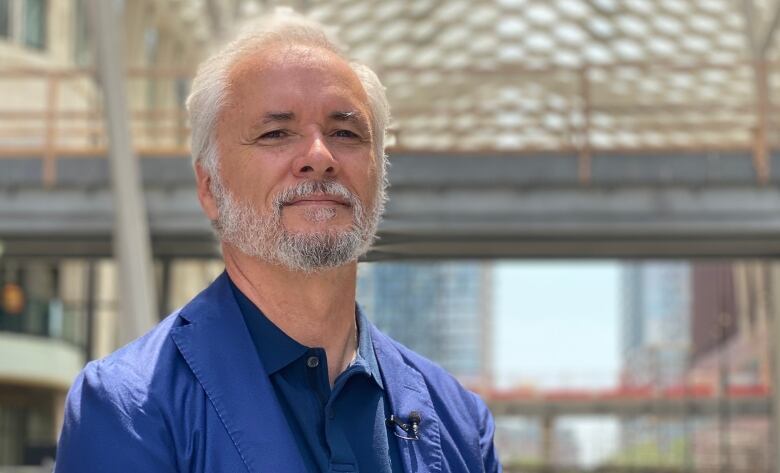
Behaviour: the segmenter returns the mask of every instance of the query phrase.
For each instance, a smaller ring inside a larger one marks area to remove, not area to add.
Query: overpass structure
[[[577,177],[577,155],[564,153],[508,154],[445,154],[391,150],[391,197],[372,258],[533,257],[732,256],[770,256],[780,254],[780,189],[774,176],[767,185],[757,184],[747,151],[616,153],[593,154],[591,181],[584,186]],[[56,182],[46,186],[42,178],[45,160],[39,153],[18,154],[0,160],[0,235],[8,255],[109,255],[113,217],[113,201],[108,180],[108,162],[98,150],[87,153],[56,155]],[[141,161],[145,197],[155,254],[171,256],[210,256],[216,254],[207,220],[203,217],[195,195],[190,161],[185,149],[173,153],[144,155]],[[772,156],[780,165],[780,153]]]
[[[479,391],[495,415],[508,415],[547,418],[570,416],[612,416],[622,418],[649,416],[664,418],[678,418],[715,416],[725,411],[737,416],[768,416],[771,412],[771,392],[766,386],[754,386],[740,387],[732,386],[728,391],[719,395],[710,389],[698,387],[680,387],[667,390],[623,388],[604,390],[512,391]]]
[[[682,419],[686,421],[694,418],[767,417],[773,413],[773,398],[767,386],[757,385],[753,386],[732,386],[722,393],[718,393],[709,386],[677,386],[664,389],[627,387],[604,390],[565,390],[543,391],[529,390],[479,391],[495,416],[516,416],[536,418],[540,422],[541,440],[540,463],[548,467],[554,464],[555,440],[555,426],[558,419],[569,416],[588,416],[609,417],[626,420],[649,416],[656,419]]]

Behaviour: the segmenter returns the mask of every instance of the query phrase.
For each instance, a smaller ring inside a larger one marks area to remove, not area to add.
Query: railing
[[[43,466],[0,466],[0,473],[51,473],[54,465],[45,465]]]
[[[47,300],[35,298],[30,298],[26,303],[23,311],[17,313],[5,311],[0,307],[0,332],[9,332],[63,340],[80,347],[85,347],[87,334],[86,317],[84,307],[71,304],[64,304],[58,299]]]
[[[0,72],[0,93],[4,98],[0,111],[0,159],[42,159],[42,182],[48,186],[56,184],[57,160],[77,156],[106,156],[107,145],[101,94],[92,69],[48,70],[15,69]],[[191,75],[188,71],[160,70],[128,70],[128,92],[130,111],[130,125],[138,155],[152,154],[159,156],[187,154],[189,133],[183,102]]]
[[[396,121],[394,151],[482,152],[516,154],[536,152],[563,152],[576,156],[580,181],[586,185],[590,180],[593,158],[596,153],[679,151],[741,151],[752,155],[757,182],[766,183],[770,173],[770,149],[780,147],[780,138],[774,127],[780,120],[780,108],[772,105],[770,98],[780,90],[779,82],[771,79],[779,64],[736,62],[732,64],[632,64],[591,65],[579,68],[520,69],[497,71],[466,70],[440,74],[445,78],[434,86],[408,83],[415,93],[406,98],[390,96]],[[92,69],[45,70],[17,69],[0,71],[0,158],[42,158],[42,182],[49,187],[57,182],[57,160],[75,156],[102,156],[107,152],[101,98]],[[191,70],[128,70],[129,121],[138,155],[179,156],[188,154],[189,127],[183,105],[188,90]],[[383,76],[400,72],[413,79],[412,70],[381,70]],[[456,119],[472,117],[476,124],[465,129]],[[467,98],[462,107],[456,98]],[[469,80],[453,80],[459,74]]]
[[[738,385],[728,386],[725,392],[719,394],[718,387],[712,384],[696,384],[661,387],[649,385],[645,386],[621,386],[605,389],[598,389],[576,388],[539,389],[524,387],[509,389],[483,389],[471,387],[473,391],[477,392],[486,399],[500,401],[511,400],[580,401],[584,402],[593,401],[627,400],[682,399],[711,399],[723,396],[729,398],[767,398],[771,393],[770,387],[762,384]]]

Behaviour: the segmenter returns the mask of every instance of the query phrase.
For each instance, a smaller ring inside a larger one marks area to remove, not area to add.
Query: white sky
[[[497,382],[501,386],[521,384],[543,386],[572,387],[603,387],[614,383],[619,365],[619,263],[611,261],[502,261],[495,264],[495,365]]]
[[[611,261],[504,261],[495,263],[494,293],[496,378],[500,387],[521,384],[540,387],[595,388],[610,386],[616,380],[619,367],[619,263]],[[614,419],[606,418],[574,419],[562,419],[560,427],[572,429],[579,441],[580,459],[587,466],[595,465],[613,453],[617,445],[618,428]]]

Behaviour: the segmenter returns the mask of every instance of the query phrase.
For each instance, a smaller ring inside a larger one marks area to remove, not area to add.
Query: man
[[[56,467],[58,473],[121,472],[408,472],[500,472],[493,444],[494,423],[485,405],[441,369],[378,332],[355,306],[357,259],[371,246],[385,201],[384,135],[390,114],[381,84],[369,68],[348,62],[317,25],[290,13],[261,20],[200,67],[188,103],[193,130],[192,147],[199,200],[220,238],[226,270],[211,286],[149,333],[105,359],[88,364],[69,393]]]

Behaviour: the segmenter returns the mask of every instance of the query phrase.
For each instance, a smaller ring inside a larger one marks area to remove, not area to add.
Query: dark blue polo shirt
[[[313,473],[330,472],[397,473],[403,471],[395,439],[384,424],[390,411],[366,319],[360,311],[356,309],[358,329],[358,351],[355,361],[336,378],[332,390],[329,383],[326,353],[323,348],[309,348],[293,340],[270,321],[231,281],[231,286],[260,359],[267,372],[308,471]]]

